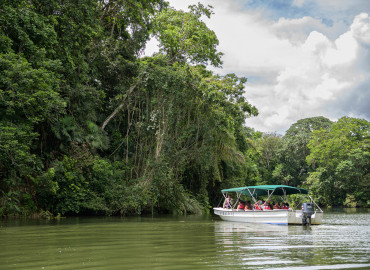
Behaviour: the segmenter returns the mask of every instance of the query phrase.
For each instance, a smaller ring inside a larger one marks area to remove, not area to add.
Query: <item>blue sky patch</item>
[[[370,13],[370,0],[340,0],[328,2],[321,0],[304,0],[301,5],[297,5],[294,0],[247,0],[243,2],[246,9],[253,9],[261,12],[270,19],[276,21],[280,18],[294,19],[301,18],[305,16],[308,16],[322,21],[322,23],[330,27],[337,21],[341,21],[348,25],[352,23],[353,17],[361,12],[366,12]]]

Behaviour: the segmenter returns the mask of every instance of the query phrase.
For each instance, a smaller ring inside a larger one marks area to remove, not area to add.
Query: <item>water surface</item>
[[[165,269],[284,269],[288,270],[299,269],[370,269],[370,214],[367,210],[348,212],[342,210],[335,212],[325,212],[323,225],[307,227],[299,226],[265,225],[225,222],[216,217],[200,217],[190,216],[186,217],[124,218],[69,218],[51,221],[41,220],[0,220],[0,269]]]

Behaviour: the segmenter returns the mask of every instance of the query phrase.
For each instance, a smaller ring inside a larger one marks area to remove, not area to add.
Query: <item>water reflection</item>
[[[232,265],[232,269],[285,269],[289,270],[296,269],[370,269],[369,251],[370,233],[370,214],[358,214],[328,213],[326,217],[326,222],[322,225],[309,227],[305,226],[292,226],[261,224],[254,224],[220,221],[214,223],[216,244],[221,246],[220,251],[220,264]]]
[[[225,254],[230,255],[234,254],[233,259],[238,261],[230,262],[236,267],[242,266],[252,269],[257,269],[279,265],[297,264],[302,263],[305,257],[313,256],[313,250],[319,246],[315,244],[311,227],[259,224],[236,223],[228,222],[217,222],[215,225],[215,231],[217,243],[225,247],[223,250]]]
[[[43,269],[47,270],[76,269],[156,269],[160,270],[179,269],[201,270],[206,269],[280,269],[288,270],[301,269],[370,269],[370,213],[356,213],[333,212],[325,214],[323,225],[309,227],[261,224],[238,223],[222,221],[217,217],[201,217],[189,216],[185,217],[125,218],[70,218],[52,221],[28,220],[12,220],[0,221],[0,269]]]

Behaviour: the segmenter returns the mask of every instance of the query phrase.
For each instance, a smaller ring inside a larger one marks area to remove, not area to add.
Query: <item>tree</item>
[[[210,19],[212,12],[212,6],[204,7],[200,2],[197,6],[195,5],[189,6],[190,12],[179,11],[172,8],[168,8],[162,11],[156,19],[154,25],[154,35],[160,43],[160,51],[167,55],[169,63],[172,64],[176,62],[187,61],[194,64],[205,64],[210,63],[214,66],[219,66],[222,64],[221,59],[222,53],[218,52],[216,47],[219,43],[217,37],[213,31],[209,29],[203,21],[201,21],[201,16],[204,15]]]
[[[257,158],[258,166],[258,170],[261,177],[259,184],[269,184],[274,183],[273,176],[272,174],[278,161],[278,151],[280,147],[281,141],[281,136],[277,134],[273,133],[264,133],[261,138],[254,141],[255,148],[257,151],[257,155],[254,157]]]
[[[281,183],[296,186],[302,185],[306,179],[310,168],[306,162],[306,158],[309,154],[309,150],[307,146],[311,138],[313,131],[316,130],[323,129],[328,130],[332,123],[330,120],[324,117],[313,117],[299,120],[291,126],[283,137],[281,142],[281,146],[278,152],[279,160],[279,164],[273,173],[274,177],[280,179]]]
[[[4,208],[11,207],[7,203],[21,201],[30,194],[35,194],[32,190],[32,183],[28,182],[42,169],[41,160],[34,153],[34,144],[39,136],[36,128],[42,122],[54,123],[64,110],[65,104],[60,96],[58,92],[58,80],[55,74],[43,68],[32,68],[31,64],[22,57],[10,52],[6,54],[0,54],[0,134],[0,173],[4,181],[0,184],[0,189],[2,193],[2,205]],[[16,212],[21,212],[22,210],[18,208]]]
[[[352,207],[360,206],[367,207],[370,203],[368,199],[370,195],[369,189],[370,187],[369,177],[370,159],[370,151],[364,151],[363,149],[355,148],[349,152],[347,158],[339,163],[336,169],[335,173],[335,177],[338,178],[341,183],[341,187],[347,191],[346,202],[345,200],[344,204]]]
[[[163,0],[144,1],[74,1],[40,0],[32,1],[1,1],[0,6],[0,106],[0,172],[1,178],[0,189],[1,195],[0,214],[25,214],[36,211],[40,197],[46,200],[44,205],[53,205],[57,190],[62,186],[61,178],[51,178],[52,173],[61,164],[70,164],[63,157],[72,153],[71,160],[79,155],[71,150],[78,148],[95,153],[99,150],[107,147],[106,135],[96,126],[102,117],[102,105],[112,97],[112,88],[118,87],[116,82],[102,88],[103,79],[112,77],[117,68],[110,72],[116,63],[103,64],[102,57],[112,44],[116,45],[113,50],[121,61],[119,66],[127,68],[125,58],[136,62],[136,56],[149,36],[150,21],[154,13],[166,5]],[[90,163],[79,164],[78,177],[72,179],[88,179]],[[66,195],[71,195],[75,191],[66,184]],[[89,185],[83,185],[81,192],[85,193],[89,189]],[[130,74],[122,78],[129,81]],[[82,201],[77,196],[76,202]]]
[[[158,39],[160,43],[161,52],[165,53],[169,64],[179,63],[188,61],[194,64],[205,64],[209,62],[215,66],[220,66],[222,53],[217,52],[216,47],[218,44],[218,40],[214,32],[209,29],[204,22],[200,20],[202,13],[210,18],[211,12],[211,7],[206,8],[200,4],[197,6],[190,6],[191,12],[178,11],[171,8],[165,9],[155,18],[153,32]],[[140,72],[129,87],[126,94],[123,96],[123,100],[105,120],[102,125],[102,129],[120,112],[127,102],[127,97],[133,93],[138,87],[138,85],[145,82],[145,74]]]
[[[367,197],[362,197],[364,190],[364,184],[368,178],[369,164],[368,160],[369,150],[369,140],[370,124],[366,120],[347,117],[343,117],[331,126],[330,130],[318,130],[313,132],[312,138],[308,145],[311,152],[307,159],[308,165],[315,165],[316,171],[324,172],[318,175],[313,172],[307,180],[307,182],[315,187],[318,193],[322,192],[323,186],[321,183],[325,183],[328,195],[324,199],[326,204],[333,205],[343,204],[346,198],[353,203],[367,204]]]
[[[60,87],[61,77],[58,73],[61,66],[58,60],[52,57],[56,43],[56,34],[46,18],[30,8],[28,1],[2,1],[0,5],[0,128],[0,215],[12,214],[29,213],[36,210],[35,200],[36,194],[33,180],[43,169],[42,158],[37,154],[45,150],[45,144],[39,142],[41,136],[40,127],[45,123],[50,125],[58,121],[59,117],[64,113],[66,104],[60,94]]]

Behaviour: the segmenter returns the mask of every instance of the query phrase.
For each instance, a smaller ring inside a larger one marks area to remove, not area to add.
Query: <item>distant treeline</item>
[[[189,12],[173,10],[164,0],[1,0],[0,5],[0,216],[60,215],[81,214],[110,215],[137,214],[154,211],[164,213],[194,213],[209,212],[210,206],[219,203],[221,189],[239,186],[265,184],[284,184],[309,188],[321,205],[369,206],[369,121],[345,117],[334,123],[323,117],[304,119],[293,125],[283,137],[273,134],[264,134],[245,126],[248,117],[255,116],[259,113],[244,97],[245,79],[232,75],[220,76],[206,69],[207,65],[220,66],[222,54],[217,51],[218,39],[202,20],[213,15],[212,8],[200,4],[189,7]],[[153,35],[160,42],[160,52],[151,57],[141,57],[145,44]]]

